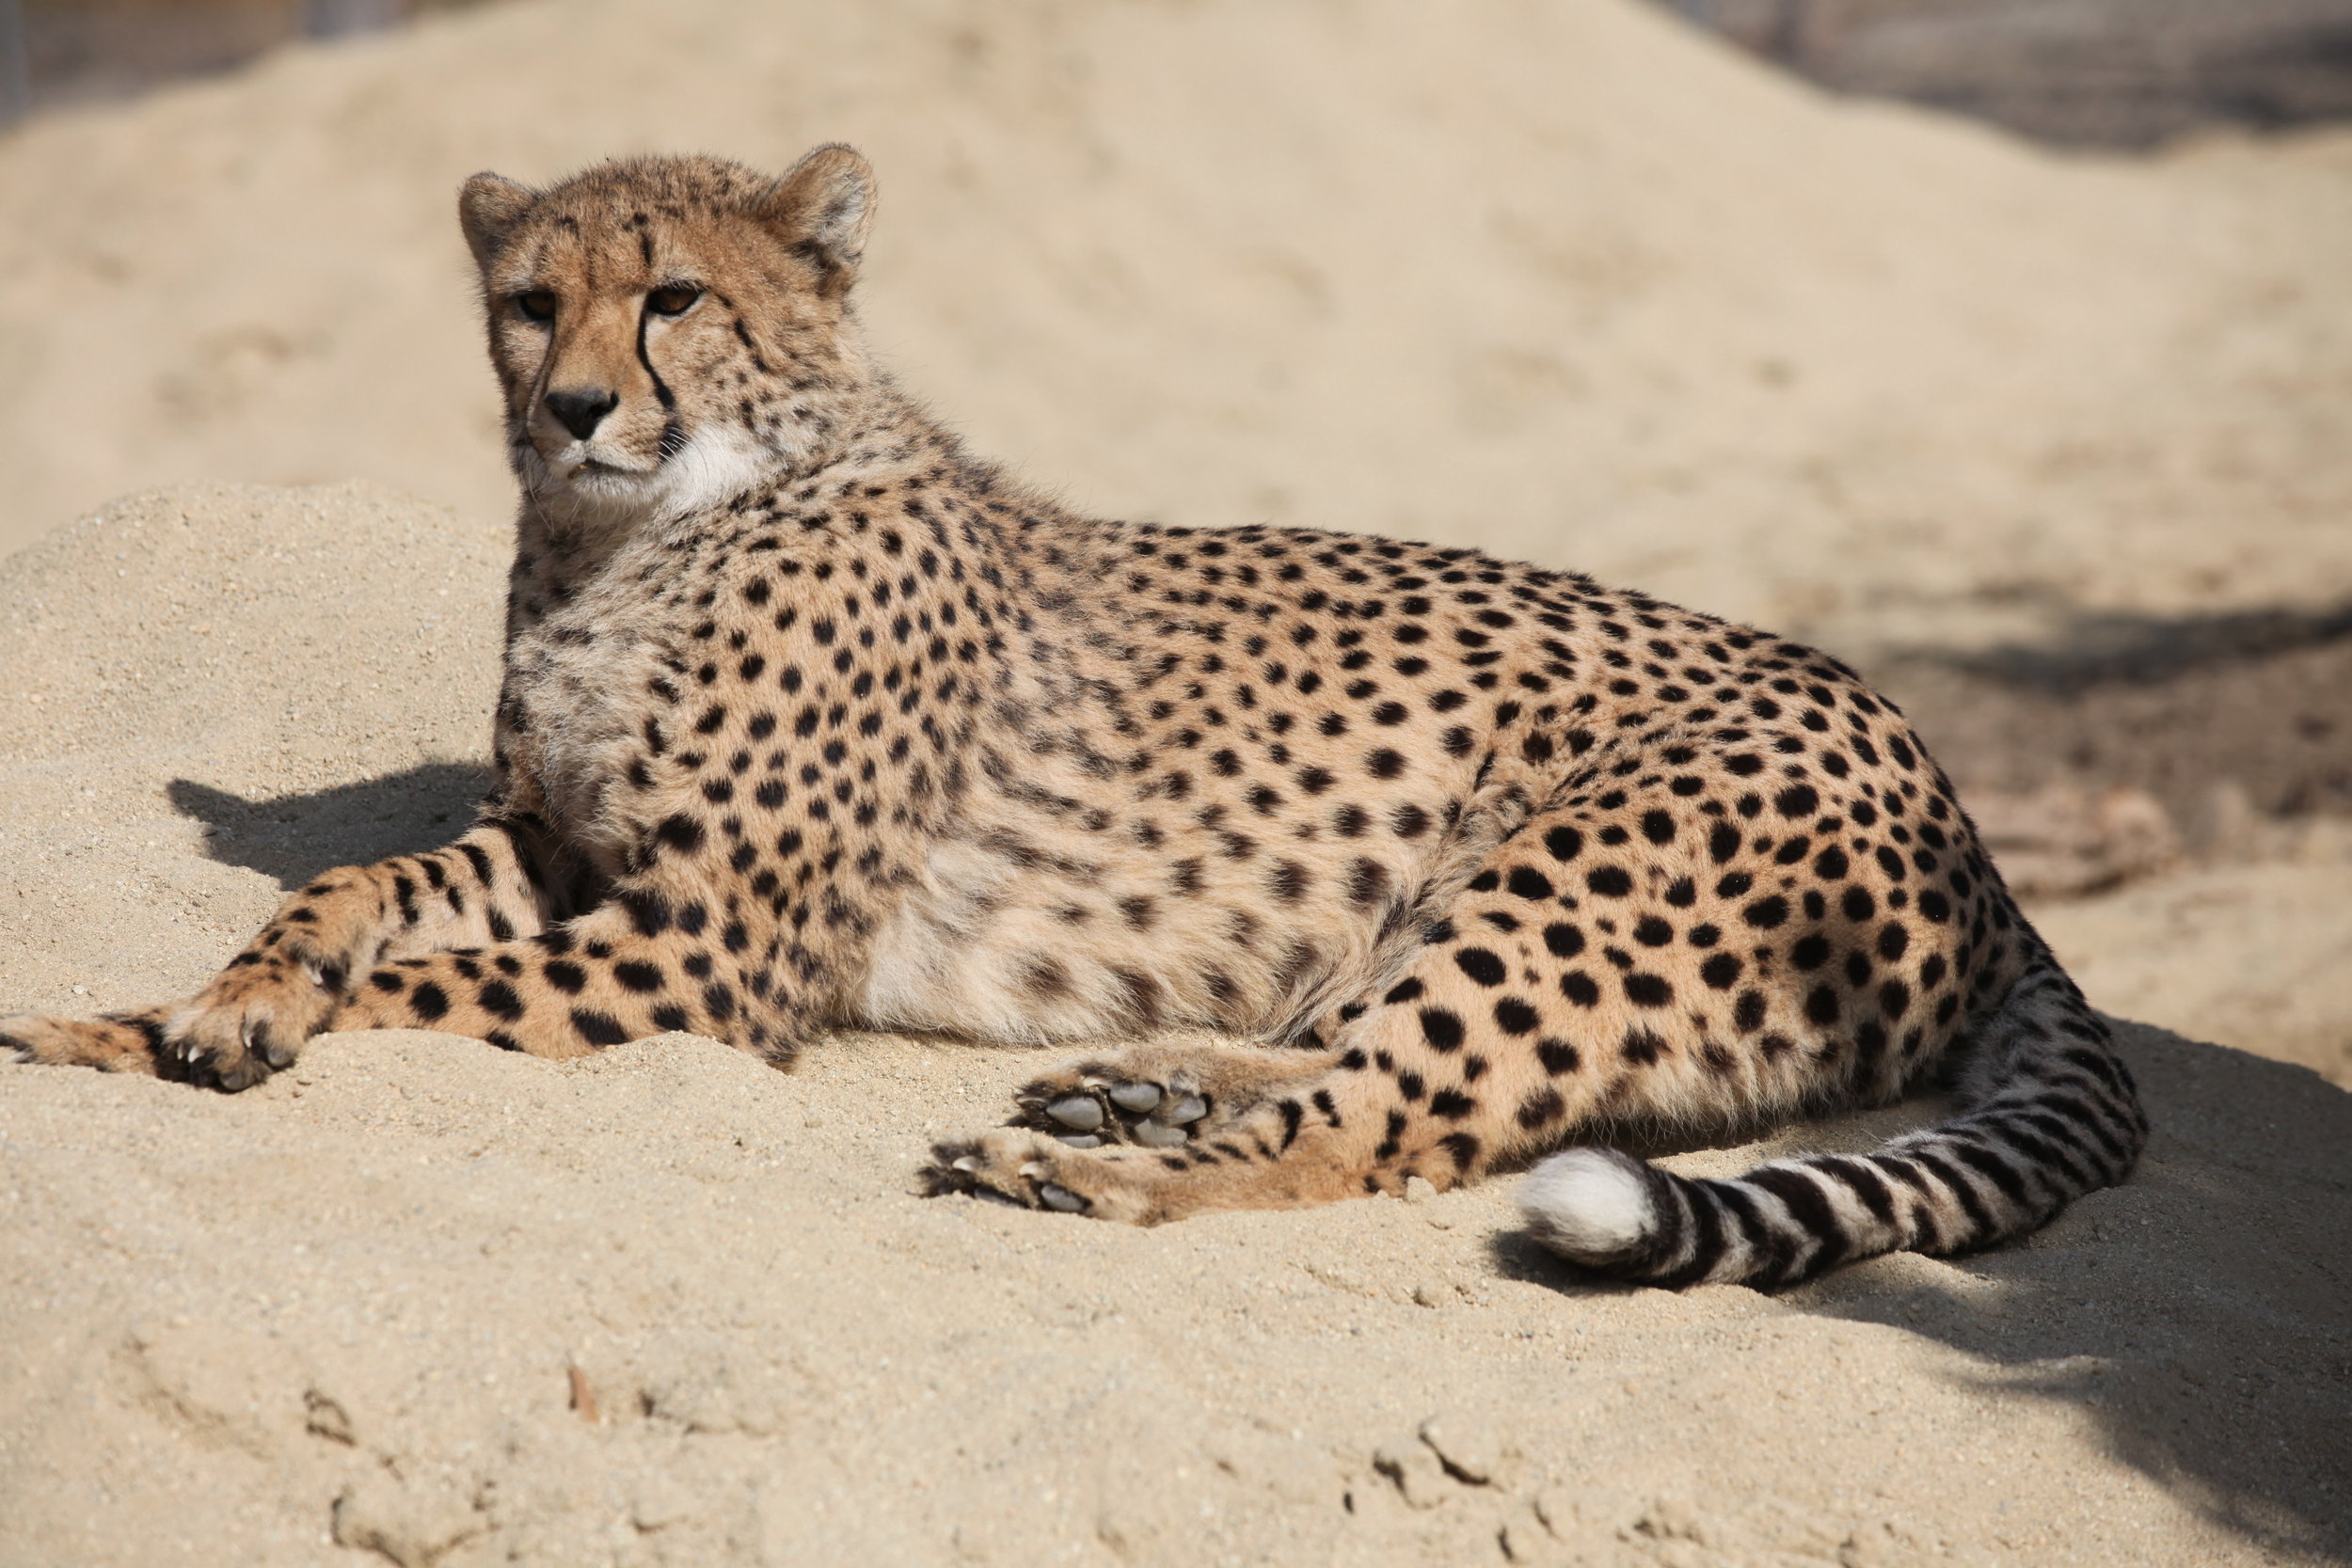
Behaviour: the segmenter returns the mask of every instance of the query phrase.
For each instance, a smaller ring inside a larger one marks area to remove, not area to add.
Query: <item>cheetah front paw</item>
[[[24,1014],[0,1017],[0,1058],[29,1064],[91,1067],[109,1071],[157,1073],[163,1037],[159,1009],[87,1019],[70,1019]]]
[[[165,1053],[195,1080],[231,1093],[250,1087],[294,1063],[303,1044],[325,1026],[340,997],[301,964],[267,963],[227,970],[191,1002],[174,1012],[165,1025]]]

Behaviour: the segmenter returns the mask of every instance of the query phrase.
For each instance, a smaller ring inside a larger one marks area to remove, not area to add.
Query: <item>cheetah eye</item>
[[[546,322],[551,320],[556,312],[557,299],[553,293],[546,291],[530,291],[515,296],[514,302],[517,309],[527,318],[534,322]]]
[[[683,314],[699,299],[702,292],[698,287],[681,284],[668,286],[652,291],[645,298],[649,309],[660,315],[674,317]]]

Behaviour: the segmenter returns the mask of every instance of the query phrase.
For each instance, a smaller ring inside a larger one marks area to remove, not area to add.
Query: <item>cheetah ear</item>
[[[845,293],[854,278],[869,230],[875,197],[874,173],[866,159],[852,148],[836,142],[811,150],[755,201],[755,215],[790,249],[818,268],[818,292],[830,297]]]
[[[538,195],[528,187],[487,171],[472,176],[462,187],[458,205],[461,227],[478,266],[485,269]]]

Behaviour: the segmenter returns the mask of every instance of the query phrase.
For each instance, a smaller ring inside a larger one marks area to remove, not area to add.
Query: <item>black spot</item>
[[[1567,999],[1584,1007],[1597,1006],[1600,997],[1598,987],[1589,975],[1581,970],[1573,970],[1564,974],[1559,982],[1560,990]]]
[[[596,1009],[577,1008],[572,1011],[571,1020],[577,1032],[590,1043],[601,1047],[626,1043],[630,1037],[628,1030],[612,1015]]]
[[[1673,816],[1664,810],[1653,808],[1645,814],[1641,825],[1644,835],[1653,844],[1662,846],[1671,843],[1677,833]]]
[[[1744,921],[1754,928],[1770,929],[1783,925],[1788,917],[1788,906],[1786,899],[1776,895],[1755,901],[1742,911]]]
[[[1728,953],[1720,953],[1710,957],[1701,967],[1700,974],[1706,984],[1716,990],[1728,990],[1739,978],[1743,966],[1740,958]]]
[[[1818,969],[1828,959],[1831,945],[1826,938],[1818,933],[1812,933],[1799,940],[1790,950],[1791,961],[1799,971],[1808,972]]]
[[[1674,938],[1674,929],[1666,921],[1655,916],[1645,916],[1634,927],[1633,937],[1636,942],[1648,946],[1661,946],[1670,943]]]
[[[1637,1006],[1645,1007],[1661,1007],[1669,1005],[1674,997],[1671,984],[1662,976],[1637,971],[1625,974],[1623,984],[1627,998]]]
[[[1741,992],[1735,1005],[1734,1024],[1744,1034],[1752,1034],[1761,1026],[1765,1019],[1767,1008],[1766,999],[1760,991],[1750,990]]]
[[[1827,984],[1815,987],[1807,995],[1805,1008],[1807,1018],[1817,1024],[1827,1026],[1836,1022],[1840,1015],[1840,1006],[1836,990]]]
[[[650,963],[636,961],[623,961],[614,966],[613,974],[616,981],[625,989],[632,992],[646,993],[660,990],[663,984],[663,974],[659,967]]]
[[[1554,888],[1549,879],[1532,867],[1518,866],[1511,870],[1507,882],[1508,890],[1517,896],[1530,900],[1548,900],[1554,895]]]
[[[418,1017],[429,1022],[442,1018],[449,1011],[450,1004],[446,993],[437,983],[426,981],[417,985],[409,994],[409,1006]]]
[[[1622,1041],[1620,1052],[1624,1060],[1634,1066],[1648,1066],[1654,1064],[1670,1052],[1666,1042],[1655,1033],[1645,1028],[1637,1027],[1629,1031]]]
[[[1430,1109],[1432,1114],[1451,1119],[1459,1120],[1469,1116],[1476,1107],[1476,1101],[1453,1087],[1438,1091],[1430,1098]]]
[[[1544,839],[1546,847],[1555,860],[1564,863],[1571,861],[1580,853],[1583,846],[1583,838],[1579,831],[1571,827],[1560,826],[1547,831]]]
[[[1417,977],[1408,976],[1391,989],[1383,998],[1384,1003],[1391,1005],[1400,1005],[1418,999],[1424,991],[1423,982]]]
[[[1581,1062],[1580,1053],[1572,1044],[1551,1037],[1545,1037],[1538,1042],[1537,1049],[1538,1057],[1548,1073],[1561,1075],[1577,1071]]]
[[[1576,957],[1585,947],[1585,939],[1580,927],[1565,923],[1557,923],[1546,926],[1543,935],[1547,949],[1555,957],[1565,958]]]
[[[1931,889],[1921,892],[1918,897],[1917,904],[1920,914],[1931,922],[1941,924],[1950,916],[1950,906],[1944,895]]]
[[[579,965],[564,960],[552,960],[543,966],[543,974],[548,984],[566,994],[580,994],[586,987],[586,974]]]
[[[515,990],[503,980],[494,980],[483,986],[477,995],[478,1005],[485,1011],[501,1020],[511,1021],[520,1018],[524,1011],[524,1006]]]
[[[682,853],[691,853],[699,849],[704,840],[704,828],[699,822],[686,816],[675,814],[663,819],[656,831],[656,836],[662,845]]]
[[[1850,864],[1847,853],[1832,845],[1816,857],[1813,867],[1817,875],[1825,880],[1836,880],[1844,879],[1848,875]]]
[[[1538,1130],[1565,1114],[1565,1102],[1556,1089],[1547,1087],[1523,1099],[1515,1116],[1520,1128],[1530,1131]]]
[[[1623,868],[1612,864],[1594,868],[1586,877],[1586,884],[1589,890],[1597,895],[1613,897],[1625,897],[1631,890],[1631,879]]]
[[[1890,1021],[1899,1020],[1908,1009],[1911,998],[1908,987],[1899,979],[1889,979],[1881,986],[1879,995],[1881,1011]]]
[[[1509,1036],[1521,1036],[1534,1032],[1540,1021],[1535,1010],[1526,1003],[1518,999],[1506,997],[1496,1004],[1494,1013],[1497,1024]]]
[[[1819,810],[1820,799],[1818,793],[1811,785],[1800,783],[1781,791],[1774,799],[1775,808],[1783,817],[1792,819],[1805,818],[1814,815]]]
[[[1448,1009],[1432,1007],[1420,1009],[1419,1018],[1424,1039],[1433,1049],[1442,1053],[1449,1053],[1460,1048],[1464,1038],[1464,1024],[1459,1016]]]
[[[1501,984],[1507,975],[1506,967],[1497,955],[1484,948],[1465,947],[1455,951],[1454,960],[1465,974],[1482,987],[1493,987]]]

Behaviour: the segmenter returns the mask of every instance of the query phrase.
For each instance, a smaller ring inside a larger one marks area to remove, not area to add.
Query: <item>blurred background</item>
[[[2056,144],[2137,149],[2215,123],[2276,128],[2352,117],[2352,0],[1656,0],[1677,13],[1829,88],[1917,102],[1984,119]],[[130,95],[173,78],[230,70],[292,40],[342,39],[395,27],[424,13],[484,3],[480,0],[0,0],[0,116]]]
[[[2352,1079],[2352,0],[1229,0],[1073,5],[1036,0],[0,0],[0,555],[131,489],[190,480],[381,481],[498,527],[509,499],[452,194],[478,167],[539,182],[612,153],[700,149],[779,168],[817,140],[857,140],[883,182],[863,309],[883,356],[985,451],[1086,509],[1201,525],[1263,520],[1434,538],[1584,570],[1816,641],[1856,662],[1904,704],[1956,778],[2037,919],[2104,1007]]]

